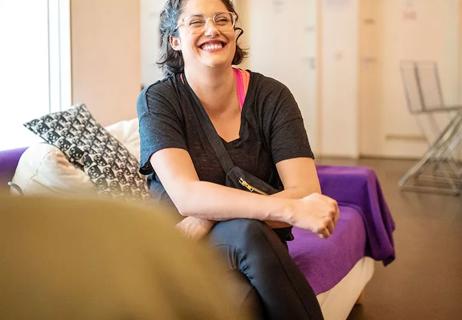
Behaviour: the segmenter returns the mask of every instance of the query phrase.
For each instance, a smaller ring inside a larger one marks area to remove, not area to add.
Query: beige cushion
[[[76,194],[94,193],[96,189],[89,177],[84,171],[76,167],[68,161],[64,154],[57,148],[49,144],[44,143],[40,143],[31,146],[24,152],[20,159],[14,176],[12,182],[18,186],[25,195],[29,195],[53,193],[68,195],[69,194]],[[115,137],[139,160],[139,142],[138,122],[136,118],[131,120],[121,121],[105,128]]]

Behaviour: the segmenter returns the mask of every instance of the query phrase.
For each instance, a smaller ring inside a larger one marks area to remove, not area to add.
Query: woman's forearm
[[[282,222],[319,233],[323,230],[332,230],[338,217],[338,208],[335,201],[316,192],[319,188],[313,163],[306,163],[301,159],[284,160],[278,163],[278,172],[282,172],[281,179],[287,190],[274,196],[259,195],[209,182],[199,180],[193,164],[188,153],[182,149],[169,148],[160,150],[152,155],[151,163],[161,182],[179,211],[182,215],[211,220],[227,220],[237,218],[246,218],[264,221],[277,221]],[[309,194],[312,189],[314,193],[299,199],[306,190]],[[296,198],[291,199],[290,194]]]
[[[310,188],[302,187],[298,188],[291,188],[283,190],[270,196],[274,197],[290,199],[300,199],[309,195],[316,192],[316,193],[320,193],[320,189],[318,188]]]
[[[290,188],[271,195],[273,197],[283,198],[290,199],[299,199],[304,197],[314,192],[318,192],[318,190],[306,190],[306,188]],[[286,222],[268,220],[264,220],[270,227],[275,228],[289,227],[291,225]],[[218,218],[213,219],[210,217],[206,217],[202,215],[198,214],[190,214],[186,219],[190,217],[195,217],[196,219],[200,219],[207,220],[211,221],[213,226],[213,221],[219,220],[225,220],[223,219],[216,219]],[[232,217],[235,218],[237,217]]]
[[[265,221],[267,220],[291,223],[291,200],[280,196],[272,197],[250,193],[246,191],[231,188],[208,182],[200,181],[194,181],[188,183],[181,188],[182,190],[175,193],[173,200],[180,213],[185,216],[193,216],[205,219],[214,220],[227,220],[235,218],[244,218],[255,219]]]

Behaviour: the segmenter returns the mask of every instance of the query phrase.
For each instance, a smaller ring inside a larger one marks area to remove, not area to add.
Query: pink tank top
[[[250,76],[249,72],[238,68],[233,68],[234,73],[236,82],[236,89],[239,105],[241,110],[242,110],[245,100],[245,99],[249,84]]]

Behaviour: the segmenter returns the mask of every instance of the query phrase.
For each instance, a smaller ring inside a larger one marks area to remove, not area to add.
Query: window
[[[71,102],[70,18],[70,0],[0,0],[0,41],[1,45],[0,56],[0,150],[26,146],[37,140],[35,136],[22,126],[24,122],[47,113],[64,109],[70,106]]]

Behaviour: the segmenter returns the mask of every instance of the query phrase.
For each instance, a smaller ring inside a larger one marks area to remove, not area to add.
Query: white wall
[[[274,78],[285,84],[292,92],[301,110],[312,147],[315,153],[319,154],[317,128],[318,122],[315,79],[316,75],[315,66],[316,44],[315,30],[316,0],[282,0],[276,1],[258,0],[246,1],[238,1],[238,9],[242,19],[242,25],[246,32],[246,37],[243,43],[249,47],[250,55],[247,64],[250,69]]]
[[[254,70],[276,78],[286,84],[291,90],[300,106],[313,150],[318,155],[357,157],[359,153],[358,140],[358,89],[357,85],[358,71],[357,61],[358,57],[357,43],[358,33],[358,0],[292,0],[278,1],[256,0],[242,0],[236,2],[247,11],[244,25],[248,34],[247,39],[250,49],[249,67]]]
[[[394,157],[418,157],[427,149],[427,144],[414,116],[408,113],[399,67],[400,60],[433,60],[438,62],[445,102],[453,105],[458,99],[459,73],[459,46],[460,40],[458,11],[459,13],[459,0],[442,0],[438,1],[416,0],[405,1],[401,0],[361,0],[360,31],[361,38],[360,55],[360,105],[361,123],[360,146],[362,155]],[[423,127],[428,127],[425,118],[421,118]]]
[[[160,41],[159,32],[159,17],[165,1],[163,0],[140,0],[140,7],[141,35],[141,83],[146,86],[162,78],[162,73],[156,63],[159,58],[159,45]]]
[[[321,93],[322,104],[320,109],[321,117],[321,151],[323,155],[332,156],[358,157],[359,153],[358,135],[359,137],[358,122],[359,113],[358,106],[358,0],[323,0],[322,5],[322,19],[320,36],[322,40],[322,65],[320,70],[322,74]]]
[[[247,0],[237,0],[233,1],[235,9],[239,16],[237,26],[242,28],[244,31],[243,35],[239,38],[238,43],[241,48],[245,50],[249,49],[250,47],[249,41],[250,37],[251,30],[248,26],[250,25],[251,14],[250,9],[250,2]],[[239,67],[245,69],[250,69],[249,63],[249,59],[247,58],[240,63]]]

